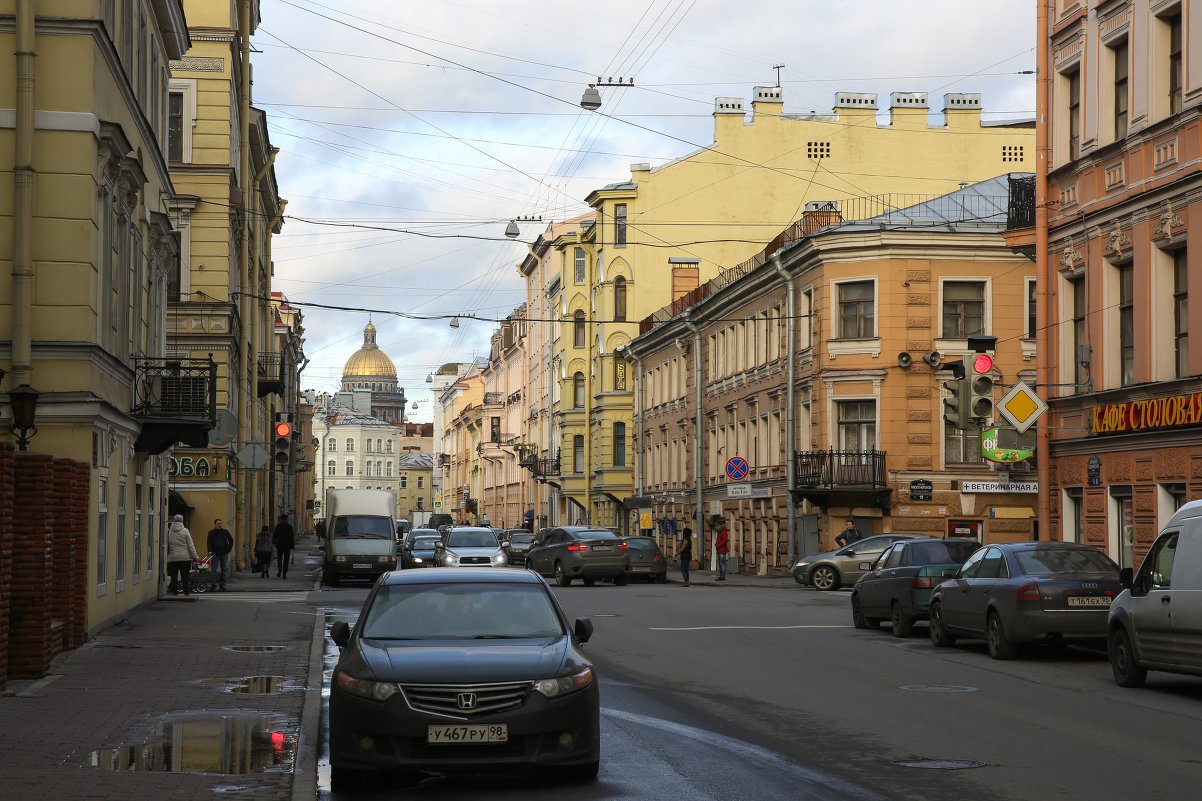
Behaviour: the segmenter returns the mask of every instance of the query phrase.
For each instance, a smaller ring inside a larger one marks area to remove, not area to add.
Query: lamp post
[[[13,421],[10,429],[16,438],[19,451],[27,451],[31,437],[37,433],[37,428],[35,424],[35,415],[39,392],[26,383],[9,390],[9,395]]]

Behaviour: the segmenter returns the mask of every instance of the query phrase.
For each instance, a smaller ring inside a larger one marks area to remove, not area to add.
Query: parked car
[[[626,537],[631,563],[631,574],[632,578],[646,579],[650,582],[663,583],[667,582],[667,563],[659,546],[654,538],[644,536]]]
[[[442,532],[440,540],[435,546],[434,565],[438,567],[465,567],[469,566],[500,567],[507,566],[507,561],[492,529],[488,527],[450,526]]]
[[[1014,658],[1018,645],[1042,641],[1056,645],[1072,640],[1106,639],[1108,609],[1120,590],[1118,566],[1100,550],[1088,545],[1068,542],[1050,541],[997,544],[980,547],[954,575],[933,589],[930,601],[930,637],[937,647],[951,646],[958,637],[985,638],[990,655],[996,659]]]
[[[417,528],[409,531],[406,535],[401,548],[401,560],[403,569],[427,567],[433,566],[434,559],[437,543],[441,542],[441,537],[435,529]]]
[[[597,775],[600,755],[599,694],[594,669],[580,648],[594,632],[587,617],[569,621],[544,580],[529,572],[447,569],[394,572],[381,577],[367,596],[353,629],[343,620],[333,624],[329,636],[342,649],[332,674],[328,707],[330,759],[335,787],[352,786],[359,771],[387,768],[442,771],[515,768],[555,771],[574,779],[592,780]]]
[[[1202,501],[1191,501],[1183,506],[1171,517],[1134,575],[1129,567],[1120,571],[1120,583],[1125,588],[1110,607],[1108,621],[1108,651],[1115,681],[1122,687],[1138,687],[1144,684],[1149,669],[1202,676]]]
[[[980,543],[973,539],[951,539],[927,538],[893,542],[871,565],[865,562],[858,567],[866,570],[853,587],[851,598],[853,623],[856,628],[876,627],[882,619],[891,620],[893,636],[905,637],[911,634],[914,621],[928,618],[930,596],[933,587],[954,573],[979,547]]]
[[[512,529],[504,532],[504,538],[500,545],[507,555],[509,564],[516,565],[524,565],[526,555],[535,535],[524,529]]]
[[[563,526],[543,530],[527,552],[525,566],[543,576],[554,576],[558,586],[568,587],[574,578],[581,578],[586,586],[592,586],[597,579],[612,579],[616,585],[622,586],[627,583],[631,574],[632,566],[626,541],[611,530],[585,526]]]
[[[841,586],[853,584],[865,571],[859,567],[863,561],[873,562],[891,543],[899,540],[920,538],[917,534],[892,533],[870,536],[837,549],[802,558],[793,566],[792,573],[798,584],[814,586],[818,590],[827,591],[837,589]]]

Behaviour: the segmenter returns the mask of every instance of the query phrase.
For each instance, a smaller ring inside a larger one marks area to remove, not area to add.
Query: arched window
[[[369,453],[372,452],[372,442],[370,438],[368,438],[365,443],[365,451]]]
[[[586,335],[585,312],[578,310],[574,316],[574,347],[584,347],[586,343]]]
[[[614,282],[614,321],[626,321],[626,305],[627,294],[626,279],[620,275]]]
[[[585,404],[585,389],[584,376],[582,372],[578,372],[574,374],[573,383],[573,408],[583,408]]]
[[[328,475],[332,476],[336,475],[336,460],[330,460],[327,465],[328,469]]]

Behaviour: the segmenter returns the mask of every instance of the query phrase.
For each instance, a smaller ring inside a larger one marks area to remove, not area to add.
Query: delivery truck
[[[398,568],[395,546],[395,501],[391,493],[383,490],[357,489],[332,489],[327,491],[325,504],[326,534],[323,551],[322,568],[322,584],[338,586],[343,579],[364,579],[373,582],[381,574]]]

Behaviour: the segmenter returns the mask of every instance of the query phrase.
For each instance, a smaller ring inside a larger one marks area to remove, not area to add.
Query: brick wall
[[[8,674],[8,647],[11,613],[12,579],[9,568],[12,563],[12,505],[14,488],[12,480],[13,470],[13,453],[10,444],[0,442],[0,690],[6,685]]]

